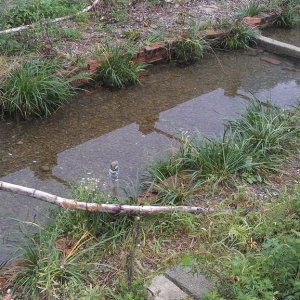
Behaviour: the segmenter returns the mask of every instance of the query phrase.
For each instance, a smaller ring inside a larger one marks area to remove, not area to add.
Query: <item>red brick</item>
[[[263,24],[263,19],[264,18],[256,16],[258,17],[247,17],[243,18],[244,25],[245,24],[249,26],[254,27],[255,27]]]

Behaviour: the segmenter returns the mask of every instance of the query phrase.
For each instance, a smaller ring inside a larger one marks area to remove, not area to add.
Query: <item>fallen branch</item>
[[[103,212],[117,214],[133,214],[146,215],[159,213],[176,212],[182,212],[199,214],[203,214],[216,211],[215,209],[211,208],[207,208],[187,206],[147,206],[129,205],[107,204],[102,204],[81,202],[61,197],[48,193],[38,190],[18,185],[7,183],[0,180],[0,190],[10,192],[35,198],[39,200],[60,206],[67,209],[81,210],[85,211],[94,212]]]
[[[88,12],[94,8],[100,1],[101,0],[95,0],[93,3],[81,11],[76,13],[76,14],[71,15],[57,18],[46,22],[48,24],[56,23],[59,22],[63,21],[68,20],[84,13]],[[31,23],[33,24],[25,25],[21,26],[5,30],[0,31],[0,34],[7,34],[14,33],[30,29],[34,28],[36,25],[36,23]]]

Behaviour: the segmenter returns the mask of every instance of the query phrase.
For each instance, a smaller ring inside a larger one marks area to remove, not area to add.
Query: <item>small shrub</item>
[[[199,60],[203,57],[204,51],[204,45],[202,41],[198,39],[194,38],[181,38],[173,43],[171,47],[172,54],[172,58],[177,62],[181,64],[190,64],[195,62]]]
[[[257,0],[245,0],[247,1],[243,1],[242,6],[237,9],[237,12],[239,16],[244,17],[253,17],[266,10],[266,7]]]
[[[141,74],[145,69],[144,65],[137,61],[133,61],[132,57],[133,55],[131,49],[127,47],[123,46],[113,46],[107,45],[97,49],[94,53],[99,57],[104,59],[101,63],[101,67],[97,74],[104,84],[110,86],[120,88],[130,84],[135,84],[140,83],[139,78]]]
[[[257,31],[255,29],[240,23],[236,23],[230,26],[230,33],[227,34],[227,36],[220,40],[215,43],[214,46],[218,48],[231,50],[242,49],[246,48],[253,42],[256,35],[257,35]]]
[[[29,60],[12,69],[4,80],[0,84],[0,107],[2,115],[8,115],[12,117],[19,118],[28,119],[32,117],[39,117],[48,116],[68,101],[68,98],[72,95],[73,91],[68,81],[58,75],[58,66],[54,61],[33,60]]]
[[[294,27],[298,24],[299,24],[300,19],[299,12],[297,9],[297,3],[299,6],[299,1],[295,0],[281,0],[279,3],[279,7],[282,9],[281,13],[277,18],[275,21],[275,24],[280,27],[286,28],[290,28]]]

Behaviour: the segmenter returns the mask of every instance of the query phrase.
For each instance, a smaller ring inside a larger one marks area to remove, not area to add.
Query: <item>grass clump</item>
[[[254,0],[245,0],[247,1],[243,1],[242,5],[237,10],[237,14],[241,17],[252,17],[256,16],[260,13],[265,11],[266,9],[266,8],[263,4],[259,3],[262,1]]]
[[[114,87],[121,88],[127,85],[140,83],[140,77],[141,73],[145,70],[145,66],[138,61],[133,61],[133,53],[129,47],[125,46],[113,46],[107,45],[102,47],[95,50],[95,55],[102,58],[101,67],[97,73],[100,80],[106,85]]]
[[[290,28],[294,27],[298,24],[299,24],[300,19],[299,6],[299,1],[297,0],[282,0],[277,4],[280,9],[281,9],[281,13],[277,18],[275,21],[275,24],[280,27],[286,28]]]
[[[180,150],[175,154],[153,165],[150,169],[154,183],[163,187],[167,178],[174,178],[173,183],[166,194],[175,195],[174,190],[180,195],[182,194],[180,186],[176,185],[180,173],[186,176],[190,176],[194,182],[198,184],[211,183],[216,184],[230,180],[234,181],[241,179],[250,182],[263,182],[263,174],[268,171],[277,171],[283,159],[289,156],[296,148],[297,143],[299,139],[299,123],[296,119],[295,114],[276,107],[268,102],[264,104],[255,98],[246,109],[245,114],[235,121],[229,122],[221,138],[208,138],[183,136]]]
[[[91,276],[92,272],[87,270],[82,260],[87,251],[82,250],[82,246],[86,241],[86,235],[72,247],[68,253],[65,252],[57,246],[58,235],[54,232],[41,231],[34,236],[29,244],[21,249],[22,257],[22,267],[17,270],[13,277],[16,289],[20,291],[21,295],[26,299],[66,299],[69,295],[69,291],[84,285],[91,281]]]
[[[33,117],[41,117],[48,116],[68,101],[69,98],[73,93],[70,82],[58,75],[59,67],[57,63],[53,61],[47,61],[35,59],[24,62],[11,70],[10,71],[0,84],[0,108],[2,115],[6,115],[15,118],[29,119]]]
[[[269,157],[275,155],[280,158],[284,154],[288,154],[289,150],[295,146],[297,142],[296,140],[299,136],[299,127],[294,123],[292,114],[273,105],[269,101],[265,104],[257,100],[253,100],[250,106],[247,107],[245,115],[241,118],[235,121],[230,122],[229,126],[238,136],[239,140],[247,140],[251,148],[258,150],[261,156]]]
[[[180,38],[180,39],[174,42],[171,47],[172,54],[172,58],[177,62],[180,64],[186,65],[194,63],[198,61],[203,57],[205,48],[204,46],[204,42],[196,38]]]
[[[233,50],[242,49],[247,48],[254,40],[257,34],[257,32],[255,29],[245,25],[241,23],[235,23],[230,25],[230,32],[222,39],[216,42],[213,46],[217,47],[217,48]]]

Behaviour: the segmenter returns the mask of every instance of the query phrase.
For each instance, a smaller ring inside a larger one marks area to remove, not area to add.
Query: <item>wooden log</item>
[[[63,21],[68,20],[91,10],[101,1],[99,0],[94,0],[93,3],[81,11],[75,14],[67,16],[61,17],[48,21],[47,24],[50,24],[59,22]],[[25,25],[13,28],[0,31],[0,34],[6,34],[15,33],[30,29],[34,28],[36,25],[36,23],[32,23],[34,24]]]
[[[216,211],[216,210],[212,208],[208,208],[188,206],[143,206],[133,205],[111,204],[102,204],[81,202],[71,199],[61,197],[42,191],[22,186],[0,181],[0,190],[28,196],[46,202],[60,206],[67,209],[81,210],[85,211],[94,212],[103,212],[117,214],[131,214],[146,215],[162,213],[177,212],[181,212],[199,214],[203,214]]]

